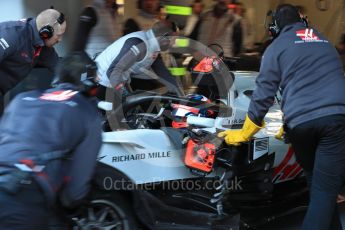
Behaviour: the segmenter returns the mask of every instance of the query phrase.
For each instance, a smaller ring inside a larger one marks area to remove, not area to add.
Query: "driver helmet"
[[[197,108],[190,106],[178,104],[172,104],[172,115],[174,116],[174,120],[172,122],[172,127],[175,128],[184,128],[188,127],[188,125],[186,121],[188,116],[195,116],[206,117],[209,115],[209,111],[208,111],[204,109]],[[189,94],[185,96],[190,100],[193,101],[212,102],[208,98],[200,94]]]
[[[195,101],[211,102],[211,100],[205,96],[200,94],[189,94],[185,96],[190,100]]]

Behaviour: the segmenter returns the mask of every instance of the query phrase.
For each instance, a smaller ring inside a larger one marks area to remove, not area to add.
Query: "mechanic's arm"
[[[170,90],[172,92],[176,92],[178,96],[179,95],[181,96],[184,94],[181,91],[182,88],[178,83],[175,77],[171,75],[170,71],[168,69],[165,65],[160,54],[157,58],[154,62],[151,67],[152,69],[155,73],[158,76],[164,81],[163,83],[167,82],[167,84],[165,84]]]
[[[147,49],[145,43],[141,39],[137,38],[129,38],[124,44],[116,58],[112,62],[107,71],[107,76],[112,86],[116,88],[121,84],[128,81],[128,76],[125,72],[129,70],[131,66],[140,61],[145,57]]]
[[[18,41],[8,38],[10,36],[2,35],[0,32],[0,63],[9,56],[16,52],[17,46],[16,44],[17,42]]]
[[[59,60],[59,59],[58,55],[53,47],[42,47],[42,49],[37,61],[36,66],[42,66],[48,68],[48,69],[51,73],[55,73],[55,69]]]
[[[82,202],[83,198],[88,194],[90,187],[90,182],[93,176],[97,161],[97,158],[101,144],[102,140],[101,135],[101,122],[99,117],[98,117],[88,125],[88,129],[84,139],[73,153],[73,158],[70,163],[68,172],[66,174],[69,178],[64,187],[60,195],[60,199],[63,207],[69,208],[73,208]]]
[[[273,105],[276,93],[278,90],[281,80],[281,72],[280,67],[278,62],[278,58],[275,54],[277,53],[272,51],[272,47],[268,47],[268,48],[263,57],[260,69],[260,72],[256,79],[256,87],[253,93],[249,107],[248,112],[248,116],[254,123],[258,125],[262,124],[264,118],[270,107]]]
[[[260,73],[256,79],[256,87],[252,96],[251,102],[249,106],[248,112],[243,125],[242,129],[238,130],[229,130],[222,132],[217,135],[220,137],[224,137],[225,142],[229,145],[239,145],[243,142],[249,141],[260,129],[264,127],[264,122],[263,120],[268,110],[273,104],[275,95],[278,89],[281,79],[281,73],[278,61],[277,62],[278,57],[277,57],[275,52],[272,52],[272,46],[270,46],[265,53],[261,64]]]

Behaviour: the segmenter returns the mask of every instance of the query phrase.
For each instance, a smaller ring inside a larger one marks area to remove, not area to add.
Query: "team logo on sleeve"
[[[4,49],[2,50],[7,50],[5,49],[9,48],[9,44],[7,42],[4,38],[0,38],[0,46]]]
[[[43,100],[54,101],[64,101],[68,100],[78,93],[78,91],[66,90],[59,90],[61,91],[57,91],[48,93],[45,93],[39,98]]]
[[[296,43],[313,42],[327,42],[326,40],[322,40],[314,33],[313,29],[307,28],[305,29],[304,29],[296,31],[296,36],[297,36],[302,40],[298,40],[294,42]]]

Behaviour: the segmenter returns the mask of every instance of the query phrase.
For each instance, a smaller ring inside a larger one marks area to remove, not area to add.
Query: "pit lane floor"
[[[280,219],[275,220],[260,227],[256,229],[259,230],[299,230],[302,224],[305,212],[304,211],[300,211],[300,212],[295,213]],[[345,230],[345,204],[343,201],[343,203],[339,205],[339,210],[341,218],[342,225]]]

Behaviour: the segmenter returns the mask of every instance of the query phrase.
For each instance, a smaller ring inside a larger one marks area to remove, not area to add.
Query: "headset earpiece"
[[[45,39],[49,39],[53,36],[54,32],[54,28],[53,27],[49,25],[47,25],[43,26],[39,31],[39,34],[41,38],[45,40]]]
[[[270,11],[270,13],[272,17],[272,21],[273,22],[269,23],[268,27],[268,31],[271,37],[276,38],[279,34],[281,29],[280,28],[278,25],[276,11]]]
[[[43,40],[50,39],[54,34],[54,30],[53,26],[52,26],[48,24],[48,25],[43,26],[39,31],[39,35]],[[56,24],[57,22],[60,26],[65,20],[65,18],[63,13],[60,13],[59,17],[56,20]]]
[[[268,29],[270,36],[273,36],[271,37],[275,38],[279,35],[280,31],[280,29],[276,22],[276,20],[273,21],[275,22],[270,23],[268,27]]]
[[[65,17],[63,13],[60,12],[60,14],[56,21],[58,21],[56,22],[60,24],[60,25],[65,21]]]
[[[303,16],[305,17],[301,17],[301,20],[306,28],[308,28],[309,27],[308,20],[307,16]]]

